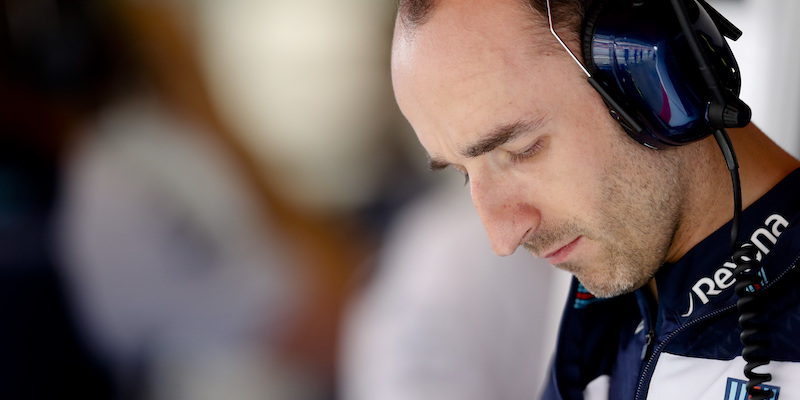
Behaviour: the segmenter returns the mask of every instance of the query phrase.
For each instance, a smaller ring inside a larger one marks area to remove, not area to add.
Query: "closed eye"
[[[532,145],[519,152],[509,152],[510,158],[512,163],[516,163],[521,162],[535,155],[541,151],[544,146],[544,138],[540,138]]]
[[[460,167],[454,166],[452,167],[461,174],[464,178],[464,186],[468,185],[469,183],[469,175],[466,170]]]
[[[467,172],[463,167],[451,164],[443,160],[436,158],[432,157],[428,154],[428,168],[433,171],[438,171],[451,167],[463,175],[465,180],[464,185],[466,186],[469,182],[469,176]]]

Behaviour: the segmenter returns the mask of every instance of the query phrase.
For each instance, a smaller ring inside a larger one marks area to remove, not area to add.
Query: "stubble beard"
[[[541,254],[541,249],[551,248],[553,243],[560,243],[569,238],[580,236],[585,246],[593,242],[598,245],[598,252],[590,259],[569,260],[555,266],[572,274],[596,297],[605,298],[615,297],[635,290],[647,283],[661,264],[653,259],[646,261],[648,250],[638,250],[644,247],[641,242],[618,233],[622,225],[617,221],[606,221],[604,230],[600,235],[595,228],[579,228],[579,223],[569,222],[557,228],[548,230],[545,235],[523,245],[529,251],[534,254]]]
[[[680,218],[680,199],[682,195],[679,174],[681,170],[677,161],[647,149],[637,149],[632,157],[630,149],[627,156],[617,158],[618,163],[607,165],[597,174],[596,181],[600,183],[600,195],[593,209],[598,211],[594,223],[571,220],[554,227],[540,227],[540,233],[523,247],[536,254],[570,238],[581,236],[585,242],[598,244],[598,251],[589,259],[570,260],[556,266],[573,274],[595,297],[606,298],[613,297],[634,291],[650,281],[663,263],[678,226]],[[623,153],[629,144],[619,144]]]

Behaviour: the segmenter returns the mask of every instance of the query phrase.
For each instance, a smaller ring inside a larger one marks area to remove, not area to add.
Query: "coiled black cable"
[[[734,96],[720,88],[719,81],[701,48],[701,44],[691,26],[689,15],[683,0],[671,0],[679,23],[694,56],[711,95],[709,110],[714,106],[719,110],[728,110],[737,111],[740,106],[744,114],[729,123],[724,117],[708,115],[708,121],[716,130],[714,136],[722,152],[731,175],[734,198],[734,212],[731,229],[731,245],[734,253],[733,260],[736,265],[734,272],[737,282],[734,290],[738,296],[737,307],[740,314],[739,324],[742,329],[740,339],[744,347],[742,355],[746,363],[744,373],[748,380],[746,390],[753,400],[765,400],[773,397],[773,392],[760,386],[772,378],[771,374],[755,373],[753,369],[770,363],[765,351],[768,342],[763,338],[763,327],[759,317],[762,311],[761,298],[756,288],[762,283],[759,274],[761,270],[757,257],[757,250],[751,243],[738,247],[741,224],[742,203],[738,164],[734,150],[725,128],[745,126],[750,120],[749,108]],[[722,24],[731,39],[736,40],[741,32],[717,13],[703,0],[697,0],[699,3],[690,2],[696,7],[711,10],[716,18],[715,24]],[[738,100],[728,104],[734,97]]]
[[[747,243],[734,252],[733,260],[736,265],[734,272],[736,279],[735,291],[739,298],[737,305],[740,317],[738,321],[742,331],[740,339],[744,346],[742,356],[746,362],[744,373],[748,380],[746,389],[752,400],[764,400],[772,398],[773,394],[771,390],[765,389],[760,385],[772,379],[771,374],[754,372],[755,368],[768,364],[770,360],[768,356],[763,353],[768,344],[768,340],[762,336],[763,323],[757,319],[763,309],[756,289],[763,283],[759,274],[761,269],[757,256],[757,249],[752,244]]]
[[[734,198],[734,212],[731,229],[731,244],[733,252],[733,262],[737,265],[733,272],[736,279],[735,291],[739,298],[737,304],[739,315],[739,325],[742,329],[740,340],[744,346],[742,356],[746,363],[744,373],[748,380],[746,388],[751,400],[765,400],[773,397],[772,391],[762,388],[762,384],[772,379],[771,374],[758,373],[752,370],[760,366],[768,364],[770,360],[764,353],[768,343],[762,336],[763,325],[757,318],[763,309],[757,288],[762,282],[759,274],[761,270],[760,263],[757,259],[757,249],[752,243],[746,243],[740,247],[738,246],[741,229],[741,219],[742,205],[740,181],[738,171],[738,163],[729,137],[724,129],[720,129],[715,133],[715,137],[724,155],[731,175]]]

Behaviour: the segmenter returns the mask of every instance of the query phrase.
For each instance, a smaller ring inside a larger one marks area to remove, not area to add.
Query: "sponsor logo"
[[[694,313],[696,303],[707,304],[711,298],[720,294],[726,289],[734,285],[736,281],[734,275],[734,271],[736,264],[729,260],[727,261],[710,276],[700,278],[692,287],[688,294],[688,310],[680,316],[687,317]],[[753,245],[758,249],[757,258],[760,261],[764,256],[768,254],[783,231],[789,224],[785,218],[778,214],[772,214],[765,221],[763,226],[755,230],[751,236],[749,243]],[[762,282],[766,282],[766,277],[763,270],[759,273],[762,279]]]
[[[728,378],[724,400],[747,400],[752,397],[747,393],[746,388],[747,382],[742,380],[732,378]],[[755,386],[755,388],[769,391],[773,394],[766,399],[779,400],[780,387],[763,384]]]

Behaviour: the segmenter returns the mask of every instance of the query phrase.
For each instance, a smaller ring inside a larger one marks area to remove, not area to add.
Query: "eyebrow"
[[[499,126],[490,131],[486,136],[480,139],[475,143],[465,148],[461,153],[464,157],[470,158],[474,158],[492,151],[498,147],[512,140],[521,134],[527,132],[534,130],[544,124],[545,120],[542,117],[532,121],[528,120],[520,120]],[[428,155],[428,165],[429,169],[436,171],[444,169],[450,165],[448,162]]]

